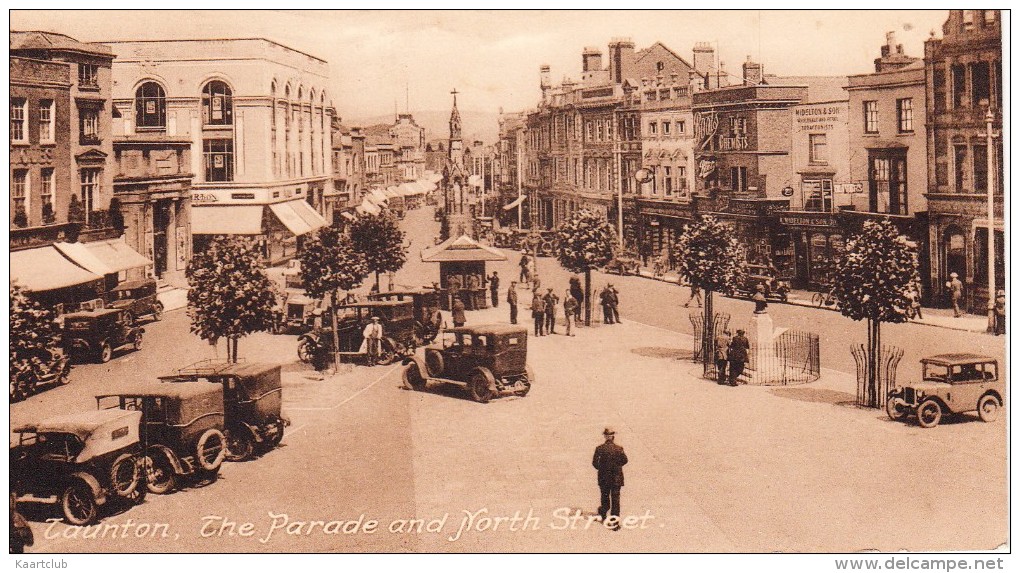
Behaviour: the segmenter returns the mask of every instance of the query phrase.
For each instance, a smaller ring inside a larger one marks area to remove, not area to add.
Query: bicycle
[[[831,292],[817,292],[813,294],[811,299],[812,305],[818,308],[829,307],[833,307],[836,305],[837,301]]]

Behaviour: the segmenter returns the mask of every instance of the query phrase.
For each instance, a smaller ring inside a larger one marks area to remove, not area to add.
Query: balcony
[[[81,145],[100,145],[102,142],[100,136],[97,134],[89,134],[84,133],[80,134],[79,143]]]

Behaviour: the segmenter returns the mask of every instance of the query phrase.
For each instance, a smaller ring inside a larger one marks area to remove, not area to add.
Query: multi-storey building
[[[408,113],[397,114],[396,122],[388,129],[398,153],[395,159],[400,182],[411,182],[416,181],[424,175],[425,167],[425,129],[416,124],[412,114]]]
[[[499,140],[496,146],[494,166],[494,184],[499,193],[500,204],[507,208],[503,210],[502,216],[504,223],[518,225],[518,207],[520,207],[520,224],[526,219],[524,211],[526,204],[524,197],[521,175],[523,154],[526,136],[525,127],[527,118],[525,113],[505,113],[501,110],[499,121]]]
[[[325,186],[332,185],[330,120],[331,106],[325,87],[328,77],[328,62],[268,40],[247,39],[110,42],[119,55],[114,67],[114,134],[121,136],[164,134],[169,138],[184,137],[191,142],[192,202],[190,223],[195,249],[201,249],[210,237],[219,234],[248,236],[259,243],[272,263],[284,260],[296,254],[297,238],[327,224],[311,204],[321,208]],[[186,217],[184,201],[176,201],[170,218]]]
[[[326,195],[330,204],[326,218],[334,225],[342,225],[341,218],[349,219],[353,216],[350,211],[359,204],[365,190],[365,136],[359,127],[348,128],[342,124],[338,118],[334,118],[332,127],[333,149],[333,190]]]
[[[998,288],[1004,287],[1005,274],[1003,208],[1004,180],[1002,130],[1003,106],[1001,21],[999,10],[951,10],[940,38],[931,37],[925,44],[928,179],[927,196],[931,260],[928,281],[935,301],[945,301],[950,273],[956,273],[965,286],[964,293],[968,309],[983,313],[989,301],[988,272],[989,261],[988,232],[994,232],[994,280]],[[993,218],[989,220],[986,205],[990,192],[993,199]],[[991,145],[988,140],[986,115],[993,132]]]

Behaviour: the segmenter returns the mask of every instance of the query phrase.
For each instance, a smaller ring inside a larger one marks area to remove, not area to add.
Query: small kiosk
[[[439,282],[442,293],[439,304],[443,310],[451,310],[453,294],[460,297],[467,310],[485,309],[488,305],[485,264],[488,261],[506,261],[507,257],[498,249],[480,244],[466,235],[453,237],[433,247],[421,251],[422,262],[440,263],[440,278]]]

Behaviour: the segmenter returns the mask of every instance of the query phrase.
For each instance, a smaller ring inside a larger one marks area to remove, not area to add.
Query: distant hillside
[[[487,144],[492,144],[497,141],[499,128],[498,123],[498,113],[461,110],[463,138],[466,143],[479,139]],[[412,111],[416,124],[425,128],[427,141],[447,138],[449,134],[449,110],[444,111]],[[347,126],[364,126],[383,123],[392,124],[394,120],[394,115],[382,116],[343,118],[343,123]]]

